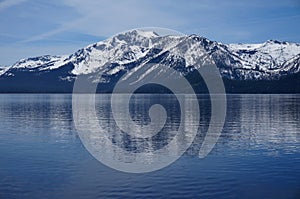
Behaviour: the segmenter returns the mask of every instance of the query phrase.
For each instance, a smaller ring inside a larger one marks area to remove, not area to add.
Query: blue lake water
[[[256,198],[300,198],[300,95],[227,95],[227,112],[225,126],[217,143],[209,155],[202,159],[197,156],[204,136],[201,132],[205,130],[209,121],[209,100],[204,96],[199,96],[201,115],[201,120],[198,134],[194,142],[184,155],[171,165],[155,172],[139,174],[131,174],[114,170],[97,161],[84,147],[75,129],[72,114],[72,95],[66,94],[0,94],[0,198],[108,198],[139,197],[148,198]],[[169,95],[141,95],[135,95],[130,105],[132,118],[136,123],[141,125],[150,121],[146,113],[152,103],[162,103],[168,113],[168,118],[164,132],[178,127],[180,115],[176,99]],[[99,120],[109,131],[116,127],[111,118],[110,95],[96,95],[96,109]],[[138,152],[145,149],[134,147],[134,143],[124,142],[122,147]],[[169,140],[163,136],[153,140],[154,146],[159,147]]]

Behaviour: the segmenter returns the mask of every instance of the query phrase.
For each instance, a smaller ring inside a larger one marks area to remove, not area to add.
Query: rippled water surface
[[[226,123],[220,138],[211,153],[203,159],[198,158],[198,153],[209,122],[210,113],[209,108],[209,98],[205,96],[198,96],[201,109],[198,135],[192,145],[181,158],[169,166],[154,172],[142,174],[130,174],[114,170],[102,164],[89,154],[81,142],[75,129],[72,114],[72,96],[60,94],[0,94],[0,198],[93,198],[152,197],[203,198],[300,198],[300,95],[228,95]],[[173,136],[166,133],[179,127],[180,119],[179,103],[172,95],[135,95],[132,99],[130,105],[131,118],[139,125],[145,125],[150,122],[147,111],[152,104],[159,103],[165,107],[168,118],[162,133],[152,140],[152,150],[158,149],[166,144]],[[110,103],[110,95],[96,95],[96,109],[98,121],[106,132],[114,138],[119,132],[111,114]],[[148,147],[124,136],[113,142],[128,151],[141,152]],[[181,96],[188,105],[190,97],[186,96]]]

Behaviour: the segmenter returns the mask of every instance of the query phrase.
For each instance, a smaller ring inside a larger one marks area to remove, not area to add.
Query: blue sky
[[[163,0],[120,0],[110,1],[80,0],[55,0],[51,1],[43,0],[0,0],[0,65],[10,65],[22,58],[48,54],[69,54],[89,44],[106,38],[112,35],[125,30],[142,27],[161,27],[173,29],[188,34],[197,34],[224,43],[256,43],[271,39],[300,42],[300,0],[268,0],[264,1],[258,0],[245,1],[241,0]]]

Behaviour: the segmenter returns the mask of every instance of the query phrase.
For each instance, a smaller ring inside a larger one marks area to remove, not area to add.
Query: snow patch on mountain
[[[0,76],[4,74],[4,72],[5,74],[8,69],[9,71],[9,67],[2,67],[1,65],[0,70]]]
[[[66,63],[66,58],[67,60],[68,56],[58,56],[44,55],[46,56],[41,56],[32,58],[22,59],[11,66],[11,68],[18,69],[27,69],[31,70],[35,69],[42,70],[50,70],[58,68]]]
[[[266,42],[261,44],[229,44],[228,46],[231,51],[240,58],[241,58],[241,62],[243,66],[247,68],[265,70],[267,71],[281,68],[283,64],[287,61],[300,54],[300,45],[296,43],[281,42],[274,40],[270,40]]]
[[[88,74],[97,71],[105,70],[105,66],[110,63],[116,63],[119,65],[123,65],[129,63],[138,59],[146,55],[152,46],[152,39],[159,37],[155,32],[150,32],[140,31],[134,30],[134,31],[122,33],[108,39],[89,46],[76,52],[75,54],[71,55],[70,61],[74,63],[75,67],[72,73],[76,75],[83,74]],[[110,70],[110,74],[118,73],[118,69]],[[123,69],[123,67],[119,67],[119,69]]]

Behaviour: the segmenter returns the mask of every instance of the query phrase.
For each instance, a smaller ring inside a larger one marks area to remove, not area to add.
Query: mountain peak
[[[284,44],[285,45],[289,43],[285,41],[274,40],[272,39],[270,40],[268,40],[264,43],[269,44],[277,44],[281,45]]]
[[[127,33],[132,33],[132,34],[141,36],[149,38],[161,36],[159,34],[154,31],[140,30],[132,30],[134,31],[130,31]]]
[[[203,37],[196,34],[192,34],[188,36],[189,38],[194,39],[207,39]]]
[[[120,33],[116,35],[111,38],[112,40],[117,38],[117,39],[122,41],[132,40],[133,38],[150,39],[152,38],[159,37],[159,36],[160,35],[153,31],[139,30],[131,30],[133,31],[129,31],[121,33]]]

